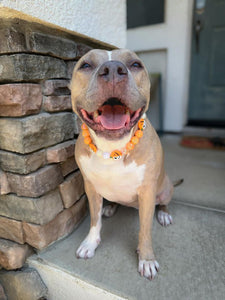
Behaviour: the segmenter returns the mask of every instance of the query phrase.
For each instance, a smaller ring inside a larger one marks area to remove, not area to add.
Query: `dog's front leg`
[[[85,191],[87,195],[89,203],[90,215],[91,219],[90,230],[87,236],[81,244],[76,253],[77,258],[85,258],[85,259],[93,257],[95,253],[95,250],[98,246],[101,240],[100,236],[100,232],[102,223],[101,221],[102,213],[102,208],[103,198],[98,194],[96,192],[93,186],[90,182],[86,181],[85,182]]]
[[[140,224],[139,237],[138,253],[139,257],[139,263],[138,270],[141,275],[149,279],[153,279],[157,273],[159,266],[158,262],[155,259],[153,250],[152,245],[152,237],[151,239],[152,231],[151,233],[153,219],[155,208],[155,198],[156,194],[155,189],[155,184],[143,187],[139,194],[139,220]]]

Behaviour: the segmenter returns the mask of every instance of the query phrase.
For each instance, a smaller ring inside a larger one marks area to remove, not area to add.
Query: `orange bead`
[[[143,135],[143,131],[142,130],[138,130],[135,132],[135,136],[139,138],[141,138]]]
[[[84,143],[88,145],[92,142],[91,138],[89,136],[84,139]]]
[[[116,159],[120,159],[122,155],[122,152],[118,150],[114,150],[112,153],[111,151],[110,158]]]
[[[129,141],[126,145],[126,149],[128,150],[132,150],[134,148],[134,144],[130,142]]]
[[[94,153],[98,152],[97,151],[97,148],[94,144],[90,143],[89,146]]]
[[[90,136],[89,130],[87,129],[83,129],[82,132],[83,137],[87,137]]]
[[[84,123],[81,125],[81,129],[86,130],[84,129],[88,129],[87,125]]]
[[[131,143],[135,144],[134,145],[138,144],[139,140],[140,139],[136,136],[133,136],[131,139]]]
[[[140,130],[144,130],[146,126],[145,121],[143,118],[141,119],[140,119],[138,123],[138,127]]]

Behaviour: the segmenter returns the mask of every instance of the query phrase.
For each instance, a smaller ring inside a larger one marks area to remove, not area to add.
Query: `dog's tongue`
[[[113,130],[119,129],[124,127],[129,120],[130,117],[129,114],[126,114],[125,107],[121,105],[112,105],[114,106],[108,105],[104,105],[102,108],[101,114],[98,118],[102,125],[105,129]]]

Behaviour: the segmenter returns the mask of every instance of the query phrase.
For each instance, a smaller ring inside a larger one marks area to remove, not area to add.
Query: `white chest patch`
[[[134,161],[128,165],[124,165],[123,160],[104,159],[93,154],[89,157],[85,156],[80,157],[80,161],[82,169],[89,181],[94,185],[96,190],[99,194],[105,198],[110,201],[117,202],[123,202],[128,203],[132,201],[134,196],[137,195],[137,191],[138,187],[142,184],[144,177],[145,169],[145,165],[138,166]]]

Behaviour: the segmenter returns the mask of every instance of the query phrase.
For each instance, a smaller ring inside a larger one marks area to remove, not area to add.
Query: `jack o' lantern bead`
[[[138,128],[143,131],[145,129],[146,125],[145,120],[144,119],[140,119],[138,123]]]
[[[120,159],[122,155],[122,152],[118,150],[114,150],[116,151],[111,152],[110,157],[111,158],[115,159],[116,161],[116,159]]]

